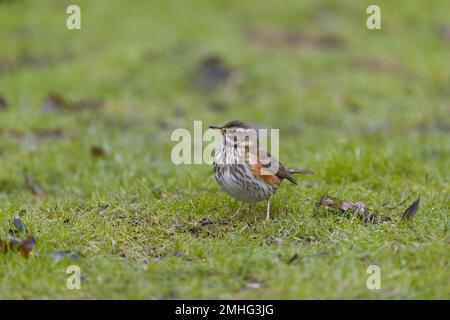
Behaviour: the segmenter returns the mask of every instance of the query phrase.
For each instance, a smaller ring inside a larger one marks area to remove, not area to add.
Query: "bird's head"
[[[222,126],[210,126],[209,128],[213,129],[220,130],[224,138],[226,143],[234,144],[238,143],[240,144],[246,141],[252,141],[252,140],[256,141],[257,137],[257,133],[256,129],[245,123],[238,120],[234,120],[227,123]]]

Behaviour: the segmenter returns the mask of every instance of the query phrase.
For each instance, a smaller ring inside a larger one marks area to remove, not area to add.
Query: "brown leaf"
[[[0,57],[0,74],[4,74],[2,73],[8,74],[13,72],[16,67],[16,63],[12,58],[8,57]]]
[[[344,211],[353,210],[363,207],[365,205],[361,202],[358,203],[358,204],[333,197],[325,195],[320,200],[316,202],[316,207],[318,207],[322,205],[336,209],[339,209]]]
[[[74,102],[69,100],[58,94],[54,93],[49,93],[44,101],[44,110],[49,111],[73,111],[90,110],[97,109],[101,108],[104,104],[103,99],[96,98],[86,99]]]
[[[30,236],[25,239],[26,240],[21,240],[17,238],[13,238],[9,240],[1,240],[0,238],[0,253],[6,253],[10,251],[13,252],[18,252],[22,254],[25,258],[28,258],[31,251],[35,245],[36,241],[35,241],[34,237]]]
[[[214,224],[214,222],[206,218],[204,218],[199,222],[202,227],[205,226]]]
[[[159,199],[160,199],[164,196],[163,195],[162,191],[160,187],[158,187],[152,190],[151,191],[152,194],[154,198]]]
[[[59,95],[54,93],[49,93],[46,98],[45,97],[43,108],[44,106],[44,110],[49,111],[60,111],[67,110],[71,107],[69,103],[66,99]]]
[[[26,258],[28,258],[29,254],[35,245],[35,241],[34,237],[29,236],[25,240],[24,239],[20,245],[19,249],[21,254]]]
[[[42,195],[43,193],[42,189],[33,176],[29,175],[26,178],[26,184],[29,189],[36,195]]]
[[[198,90],[205,92],[212,92],[217,90],[227,82],[232,77],[233,70],[225,64],[221,58],[217,56],[208,56],[201,60],[198,65],[194,75],[193,82],[193,86]]]
[[[319,207],[323,206],[335,209],[340,211],[344,213],[352,213],[352,220],[356,217],[364,219],[365,223],[370,224],[377,224],[391,220],[389,217],[378,214],[371,210],[366,208],[365,204],[362,202],[351,202],[326,195],[321,197],[316,203],[314,211],[314,215],[316,213]]]
[[[250,43],[263,48],[270,49],[275,49],[281,47],[299,47],[322,48],[341,48],[345,46],[346,42],[343,38],[333,34],[321,35],[315,35],[305,32],[297,30],[252,30],[246,33],[246,38]]]
[[[214,102],[209,105],[209,109],[215,113],[222,113],[226,111],[228,107],[229,106],[225,103],[221,102]]]
[[[5,109],[6,109],[8,104],[7,103],[6,98],[2,96],[0,96],[0,110]]]
[[[450,42],[450,25],[446,25],[441,28],[441,35],[444,40],[448,42]]]
[[[420,200],[420,196],[419,196],[416,201],[409,206],[404,212],[402,215],[402,220],[410,220],[417,212],[419,208]]]
[[[95,157],[103,157],[107,154],[106,153],[102,147],[98,146],[93,146],[90,151],[91,151],[91,154]]]

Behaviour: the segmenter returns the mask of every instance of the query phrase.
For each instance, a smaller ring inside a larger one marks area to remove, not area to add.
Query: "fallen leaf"
[[[419,196],[416,201],[409,206],[404,212],[402,215],[402,220],[410,220],[417,212],[419,208],[420,200],[420,196]]]
[[[316,213],[319,207],[323,206],[335,209],[340,211],[344,213],[352,213],[352,220],[357,217],[363,219],[368,224],[378,224],[384,222],[390,221],[392,218],[378,214],[371,210],[366,208],[365,204],[362,202],[352,202],[325,195],[320,198],[316,203],[314,211],[314,215]]]
[[[442,38],[448,42],[450,42],[450,25],[446,25],[441,28],[441,32]]]
[[[61,111],[69,109],[69,103],[66,99],[59,95],[54,93],[49,93],[46,98],[45,97],[43,108],[44,106],[44,110],[49,111]]]
[[[251,44],[268,49],[275,49],[279,47],[299,47],[322,48],[341,48],[345,46],[346,42],[343,38],[333,34],[319,35],[314,35],[303,31],[295,30],[252,30],[246,33],[246,38]]]
[[[208,56],[200,61],[196,69],[193,80],[193,84],[194,88],[204,92],[212,92],[217,90],[227,82],[231,77],[233,70],[225,64],[221,58],[217,56]]]
[[[199,222],[201,226],[205,226],[214,224],[214,222],[206,218],[204,218]]]
[[[59,251],[48,253],[48,256],[56,261],[59,261],[67,257],[73,260],[79,260],[79,252],[75,251],[66,250],[64,251]]]
[[[15,70],[16,66],[16,64],[14,60],[8,57],[1,57],[0,60],[0,74],[7,74],[11,73]]]
[[[161,199],[163,195],[160,187],[156,187],[158,188],[153,189],[151,192],[154,198],[159,199]]]
[[[42,195],[43,193],[43,192],[40,186],[36,181],[34,177],[30,175],[29,174],[26,178],[26,184],[29,189],[36,195]]]
[[[24,232],[28,232],[28,229],[24,222],[23,222],[19,216],[17,216],[13,219],[13,223],[17,230],[22,233]]]
[[[96,98],[86,99],[74,102],[69,100],[58,94],[50,92],[44,100],[43,106],[44,110],[49,111],[76,111],[97,109],[101,108],[104,104],[103,99]]]
[[[6,253],[10,251],[13,252],[19,252],[23,257],[28,258],[31,251],[35,245],[36,241],[35,241],[34,237],[30,236],[25,239],[21,240],[17,238],[12,238],[9,240],[1,240],[0,238],[0,252],[2,253]]]
[[[410,194],[407,198],[403,200],[399,203],[394,206],[388,206],[385,204],[381,205],[383,206],[387,209],[391,210],[399,208],[401,206],[413,197],[414,194]]]
[[[0,110],[5,109],[6,109],[8,104],[7,103],[6,98],[2,96],[0,96]]]
[[[95,157],[103,157],[107,154],[106,153],[102,147],[98,146],[93,146],[90,151],[91,151],[91,154]]]
[[[229,106],[225,103],[221,102],[214,102],[209,105],[209,109],[215,113],[222,113],[226,111],[228,107]]]
[[[21,254],[26,258],[28,258],[29,254],[35,245],[35,241],[34,237],[30,237],[32,236],[28,237],[24,240],[22,242],[19,248]]]

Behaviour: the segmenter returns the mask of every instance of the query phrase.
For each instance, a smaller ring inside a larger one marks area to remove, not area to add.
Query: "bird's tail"
[[[293,179],[291,175],[294,174],[315,174],[315,172],[309,170],[299,169],[287,169],[287,173],[288,173],[285,178],[291,182],[291,183],[296,184],[298,183]]]
[[[299,169],[288,169],[288,172],[291,174],[298,174],[296,173],[303,174],[315,174],[315,172],[309,170]]]

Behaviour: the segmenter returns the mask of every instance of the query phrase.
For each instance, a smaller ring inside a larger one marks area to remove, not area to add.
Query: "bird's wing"
[[[258,146],[258,154],[256,155],[252,153],[251,148],[247,149],[249,157],[254,162],[250,162],[250,166],[255,173],[258,172],[261,177],[265,177],[264,181],[265,180],[269,180],[279,182],[279,180],[287,179],[289,181],[294,184],[298,184],[295,180],[291,175],[291,171],[286,167],[266,150]],[[254,165],[251,164],[254,163]]]
[[[259,137],[256,141],[256,145],[250,141],[246,141],[245,146],[245,161],[250,164],[250,167],[253,175],[266,181],[266,182],[277,183],[281,180],[286,179],[292,183],[297,184],[295,180],[291,175],[297,173],[310,174],[314,174],[314,172],[308,170],[292,169],[286,167],[266,150],[262,148],[259,142]]]
[[[258,149],[256,154],[253,149],[249,147],[246,147],[246,163],[249,165],[251,172],[256,178],[264,180],[268,184],[274,185],[279,183],[281,177],[277,174],[281,171],[279,170],[284,171],[283,166],[279,161],[268,152],[261,148]]]

